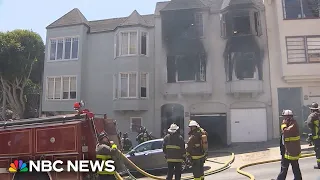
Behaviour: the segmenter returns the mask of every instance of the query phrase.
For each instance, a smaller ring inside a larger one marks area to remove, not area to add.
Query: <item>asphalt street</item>
[[[276,163],[271,163],[254,166],[243,169],[245,171],[250,173],[255,176],[255,180],[271,180],[272,178],[276,178],[280,170],[280,162],[274,162]],[[300,166],[300,168],[302,172],[303,180],[320,180],[320,170],[316,170],[312,168],[315,164],[315,157],[311,157],[309,158],[304,158],[299,160]],[[250,179],[245,176],[241,175],[237,173],[235,168],[232,168],[227,170],[220,173],[209,176],[206,177],[207,180],[248,180]],[[293,178],[293,174],[291,170],[291,168],[289,168],[287,179],[288,180],[294,179]]]

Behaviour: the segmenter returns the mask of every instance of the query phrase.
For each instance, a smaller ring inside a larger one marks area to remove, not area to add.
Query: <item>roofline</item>
[[[68,27],[73,26],[84,25],[89,28],[91,27],[87,24],[85,23],[78,23],[76,24],[63,25],[59,26],[60,25],[56,26],[51,26],[50,28],[50,25],[45,28],[47,29],[52,29],[57,28]]]
[[[199,10],[204,9],[210,9],[210,7],[206,6],[207,7],[197,8],[182,8],[170,10],[161,10],[159,11],[160,13],[168,11],[173,11],[182,10],[186,10],[191,9],[189,10],[194,9],[192,10],[197,9],[201,9]]]

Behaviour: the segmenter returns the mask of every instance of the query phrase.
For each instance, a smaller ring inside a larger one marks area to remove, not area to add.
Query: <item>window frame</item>
[[[78,99],[78,88],[77,75],[65,75],[61,76],[46,76],[46,83],[45,100],[48,101],[67,101],[74,100]],[[69,98],[67,99],[63,99],[63,78],[69,78]],[[70,82],[70,78],[75,78],[76,90],[76,98],[72,99],[70,97]],[[60,87],[60,99],[55,99],[55,90],[56,92],[55,86],[56,78],[61,78]],[[49,83],[49,78],[54,78],[53,91],[53,99],[49,99],[48,97]]]
[[[149,99],[149,86],[150,88],[149,81],[149,73],[147,72],[140,72],[139,77],[140,81],[139,86],[139,98],[144,99]],[[142,74],[146,74],[146,97],[142,97],[141,95],[141,91],[142,85],[141,87],[142,82],[141,84],[142,80]]]
[[[197,75],[195,72],[194,79],[195,80],[189,80],[179,81],[179,74],[178,67],[175,72],[175,83],[183,83],[187,82],[185,83],[192,82],[206,82],[206,71],[204,71],[202,75],[204,76],[204,80],[203,81],[199,80],[197,80]],[[199,60],[199,74],[202,70],[201,68],[204,66],[201,66],[202,62],[203,61]],[[177,63],[177,59],[176,58],[175,63]],[[203,67],[206,68],[206,65]]]
[[[138,47],[139,45],[139,55],[149,57],[149,32],[144,30],[140,30],[139,33],[138,39],[140,39],[139,43]],[[142,49],[142,45],[141,41],[142,33],[146,33],[146,55],[145,55],[141,53]]]
[[[70,61],[75,61],[79,59],[80,43],[80,36],[76,35],[78,36],[69,36],[61,37],[49,38],[49,44],[47,48],[48,53],[47,62],[53,62]],[[65,46],[66,40],[67,38],[71,38],[70,56],[70,59],[65,59]],[[78,39],[78,47],[77,58],[72,58],[72,55],[73,39],[76,38]],[[63,46],[62,59],[57,59],[58,47],[58,41],[59,39],[63,39]],[[50,57],[51,51],[51,41],[54,40],[56,41],[56,46],[55,59],[53,60],[52,61]]]
[[[204,21],[205,23],[204,18],[204,14],[206,13],[202,12],[195,12],[194,15],[194,19],[197,32],[199,30],[197,26],[196,21],[198,15],[201,15],[202,25],[202,35],[198,37],[203,38],[205,37],[205,25]]]
[[[139,31],[137,30],[127,30],[123,31],[120,31],[117,33],[116,34],[118,37],[115,38],[119,38],[119,46],[118,51],[119,49],[118,56],[119,57],[135,56],[139,55],[139,48],[140,50],[139,46],[140,42],[139,44]],[[136,54],[130,54],[130,41],[131,43],[130,33],[137,33],[136,42],[136,52],[137,50]],[[122,33],[128,33],[128,54],[124,54],[123,56],[122,51]],[[117,43],[117,40],[116,41]],[[117,57],[117,54],[116,55]]]
[[[282,10],[283,20],[297,20],[312,19],[320,19],[320,14],[319,17],[306,17],[302,17],[303,14],[305,16],[304,11],[303,4],[303,0],[297,0],[300,2],[300,6],[301,18],[286,18],[286,16],[287,12],[286,14],[285,0],[281,0]]]
[[[141,117],[130,117],[130,131],[133,132],[136,132],[134,131],[133,131],[132,126],[133,125],[132,122],[133,119],[140,119],[140,123],[141,121],[140,126],[143,126],[143,118]]]
[[[317,61],[310,62],[308,54],[308,48],[307,39],[310,38],[320,38],[320,35],[308,35],[304,36],[286,36],[285,39],[286,47],[287,63],[288,64],[307,64],[320,63],[320,61],[317,62]],[[290,62],[288,61],[289,59],[288,60],[289,55],[288,50],[288,44],[287,39],[289,38],[303,38],[304,42],[304,47],[305,61],[303,62]]]
[[[137,99],[140,97],[138,96],[140,91],[139,90],[139,77],[140,77],[138,72],[134,71],[129,71],[131,72],[119,72],[118,75],[118,98],[121,99]],[[121,94],[121,74],[127,74],[128,76],[128,96],[126,97],[122,97]],[[134,97],[130,97],[129,93],[130,89],[130,74],[136,74],[136,96]]]

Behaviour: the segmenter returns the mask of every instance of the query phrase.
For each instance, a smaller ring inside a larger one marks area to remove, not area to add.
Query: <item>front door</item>
[[[303,114],[302,97],[302,88],[300,87],[294,87],[290,88],[278,88],[278,100],[279,116],[279,118],[283,110],[289,109],[293,111],[295,118],[298,123],[300,129],[300,133],[302,133],[303,128],[304,124]],[[279,119],[279,125],[282,121],[282,118]],[[279,129],[280,131],[280,126]]]

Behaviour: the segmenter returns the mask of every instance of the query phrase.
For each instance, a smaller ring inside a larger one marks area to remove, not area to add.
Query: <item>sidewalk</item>
[[[227,148],[223,148],[215,151],[225,151],[234,152],[235,154],[235,160],[232,165],[231,168],[236,168],[245,164],[247,164],[262,161],[277,159],[281,158],[280,154],[279,143],[279,139],[275,139],[270,141],[258,143],[240,143],[234,144]],[[313,146],[311,147],[307,144],[305,142],[301,142],[301,147],[303,155],[304,154],[313,153]],[[223,157],[224,156],[218,155],[219,156]]]

